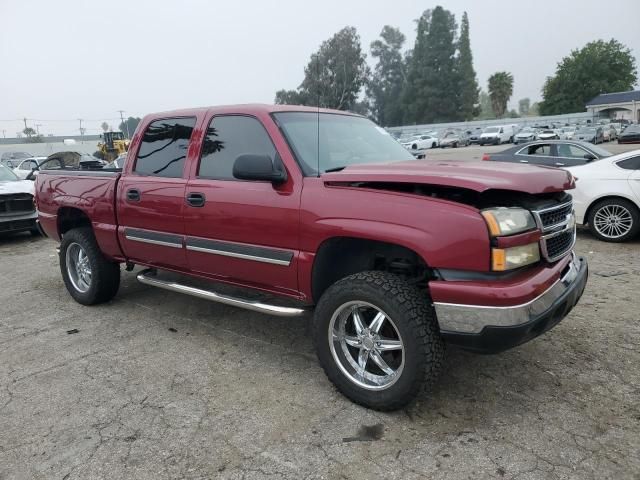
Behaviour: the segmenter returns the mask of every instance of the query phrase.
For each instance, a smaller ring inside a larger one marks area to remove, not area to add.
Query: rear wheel
[[[606,199],[599,202],[590,209],[587,221],[591,231],[598,239],[609,242],[623,242],[631,239],[637,235],[640,230],[640,214],[636,206],[632,203],[623,199]]]
[[[102,254],[97,244],[91,228],[84,227],[71,230],[64,234],[60,249],[60,268],[65,285],[71,296],[78,302],[85,305],[91,305],[105,302],[111,300],[117,293],[120,281],[120,269],[119,264],[108,261]]]
[[[314,317],[314,340],[319,361],[328,377],[341,392],[353,401],[367,407],[380,410],[395,410],[408,404],[424,386],[434,382],[441,368],[444,352],[444,345],[440,335],[434,311],[425,293],[410,285],[398,276],[384,272],[370,271],[355,274],[338,281],[325,292],[318,303]]]

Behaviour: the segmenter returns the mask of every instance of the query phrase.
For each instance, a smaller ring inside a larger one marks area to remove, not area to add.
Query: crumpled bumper
[[[586,259],[574,255],[559,280],[538,297],[522,305],[503,307],[451,304],[434,302],[434,305],[443,338],[448,342],[470,350],[485,353],[497,353],[529,341],[554,327],[565,317],[578,302],[584,290],[588,276],[588,268]]]

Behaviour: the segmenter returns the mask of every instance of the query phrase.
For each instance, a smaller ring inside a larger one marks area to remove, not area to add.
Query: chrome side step
[[[244,300],[206,290],[193,287],[177,283],[172,281],[159,279],[150,274],[151,270],[145,270],[137,275],[137,280],[143,284],[153,286],[175,292],[182,293],[208,300],[228,305],[271,315],[285,317],[299,316],[307,311],[303,308],[297,308],[272,305],[253,300]]]

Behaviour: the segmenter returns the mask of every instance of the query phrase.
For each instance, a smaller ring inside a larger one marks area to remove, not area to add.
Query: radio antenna
[[[319,53],[316,56],[316,73],[317,77],[316,81],[317,85],[317,174],[320,178],[320,96],[321,98],[320,89],[320,68]]]

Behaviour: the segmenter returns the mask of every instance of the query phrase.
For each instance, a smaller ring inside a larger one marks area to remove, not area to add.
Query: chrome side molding
[[[177,283],[173,281],[160,279],[153,276],[150,270],[144,270],[137,275],[137,279],[140,283],[156,287],[175,292],[186,294],[207,300],[266,314],[283,317],[289,317],[298,316],[306,312],[306,309],[272,305],[253,300],[246,300],[225,295],[214,292]]]

